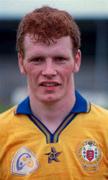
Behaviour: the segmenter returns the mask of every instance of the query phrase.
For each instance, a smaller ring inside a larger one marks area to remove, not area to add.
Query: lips
[[[49,87],[56,86],[60,86],[61,84],[57,82],[42,82],[41,81],[40,86]]]

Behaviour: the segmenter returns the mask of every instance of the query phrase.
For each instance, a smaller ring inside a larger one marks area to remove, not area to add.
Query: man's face
[[[77,52],[76,55],[73,55],[72,48],[72,44],[71,40],[69,36],[66,36],[56,40],[56,42],[49,45],[46,44],[41,42],[36,42],[31,39],[30,35],[26,35],[24,41],[24,59],[19,53],[19,63],[20,71],[27,76],[27,80],[29,91],[29,95],[35,98],[36,100],[47,103],[48,102],[53,102],[61,100],[69,96],[74,87],[74,79],[73,77],[74,73],[78,71],[80,66],[80,51]]]

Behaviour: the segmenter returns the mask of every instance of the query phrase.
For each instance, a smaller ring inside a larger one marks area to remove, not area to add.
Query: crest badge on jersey
[[[28,175],[28,174],[33,172],[34,171],[38,168],[38,163],[36,157],[30,150],[25,147],[23,147],[18,150],[13,158],[11,165],[11,168],[12,174],[23,175]]]
[[[100,148],[97,143],[93,140],[85,140],[85,141],[81,143],[79,147],[77,152],[79,160],[80,160],[82,166],[86,171],[90,172],[94,172],[98,170],[100,161],[102,158],[102,152]]]

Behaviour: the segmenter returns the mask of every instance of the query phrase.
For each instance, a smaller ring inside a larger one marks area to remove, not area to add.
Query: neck
[[[61,123],[71,110],[75,103],[75,95],[74,91],[73,94],[71,91],[71,95],[67,97],[69,98],[64,98],[63,100],[56,102],[51,103],[49,104],[41,102],[36,99],[35,98],[30,96],[30,103],[31,109],[34,115],[39,118],[44,125],[46,125],[47,128],[50,129],[51,132],[54,132]],[[33,100],[35,99],[35,101]]]

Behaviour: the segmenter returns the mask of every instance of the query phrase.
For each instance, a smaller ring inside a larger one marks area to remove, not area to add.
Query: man
[[[72,18],[67,12],[48,7],[42,7],[26,15],[22,20],[19,25],[17,36],[17,44],[19,68],[22,74],[26,75],[28,91],[29,96],[23,102],[0,115],[0,179],[3,180],[31,179],[58,180],[82,180],[86,179],[101,180],[108,178],[108,115],[108,111],[86,101],[75,89],[74,74],[78,72],[80,68],[81,59],[80,42],[80,33],[78,27]]]

